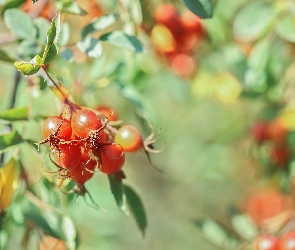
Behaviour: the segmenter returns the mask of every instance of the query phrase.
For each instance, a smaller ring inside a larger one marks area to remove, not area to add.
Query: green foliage
[[[0,152],[2,153],[9,149],[10,148],[14,146],[18,145],[23,142],[23,140],[20,134],[15,130],[14,130],[10,132],[5,134],[0,135]]]
[[[118,15],[116,14],[108,14],[110,15],[105,15],[95,19],[92,21],[82,29],[81,34],[82,39],[83,39],[87,38],[85,37],[92,34],[93,33],[101,31],[109,27],[115,23],[118,19]]]
[[[99,39],[101,41],[123,48],[136,52],[144,53],[146,50],[140,40],[138,39],[134,36],[127,35],[120,31],[115,31],[108,33],[101,36]]]
[[[193,13],[202,18],[211,18],[213,13],[212,5],[212,1],[210,0],[196,0],[198,1],[190,0],[182,0],[182,1],[186,6],[187,8],[193,12]]]
[[[19,108],[14,108],[6,110],[0,113],[0,119],[7,121],[16,121],[27,120],[28,118],[28,107],[23,107]]]
[[[33,21],[31,17],[24,12],[18,9],[13,8],[6,11],[5,10],[4,16],[4,20],[6,25],[11,31],[14,34],[18,37],[24,39],[33,39],[36,37],[37,33],[36,28]]]

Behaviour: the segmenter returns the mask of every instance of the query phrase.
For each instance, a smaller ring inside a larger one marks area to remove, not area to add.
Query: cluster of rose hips
[[[261,235],[257,237],[253,243],[253,249],[256,250],[294,250],[295,248],[295,231],[291,231],[291,232],[285,234],[281,237],[280,238],[276,236],[272,235]]]
[[[270,157],[271,161],[274,165],[279,167],[283,167],[288,164],[291,158],[291,150],[288,144],[288,136],[289,132],[284,126],[280,120],[275,119],[270,121],[262,120],[256,122],[252,128],[252,134],[256,142],[260,145],[267,142],[271,143],[271,148]]]
[[[170,4],[162,4],[156,9],[154,17],[156,23],[151,32],[151,38],[159,53],[165,56],[169,65],[174,73],[183,77],[190,76],[196,69],[197,63],[193,56],[193,53],[195,48],[204,36],[204,30],[200,18],[188,10],[186,10],[180,14],[176,8],[176,7]]]
[[[134,127],[130,125],[124,125],[117,129],[109,124],[116,119],[116,115],[109,109],[104,107],[97,110],[91,110],[87,108],[82,108],[72,103],[70,104],[69,109],[68,119],[61,115],[48,117],[43,123],[42,132],[45,139],[36,143],[39,146],[45,143],[49,143],[49,156],[51,160],[58,168],[54,173],[58,173],[61,180],[70,179],[76,183],[80,188],[84,188],[82,192],[87,192],[84,186],[85,182],[92,178],[95,172],[99,171],[108,175],[120,173],[125,161],[125,152],[132,153],[143,149],[149,157],[149,152],[160,152],[152,148],[152,144],[158,139],[153,139],[154,132],[145,140],[143,140],[138,130]],[[153,128],[149,122],[150,127]]]

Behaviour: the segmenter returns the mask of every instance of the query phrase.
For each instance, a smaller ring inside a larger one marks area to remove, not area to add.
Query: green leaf
[[[137,224],[137,225],[141,232],[143,237],[145,236],[145,232],[147,227],[147,219],[144,207],[140,197],[139,196],[132,188],[126,185],[124,185],[125,189],[125,193],[127,201],[130,211],[134,218]]]
[[[32,75],[38,72],[42,63],[42,58],[38,55],[37,54],[30,62],[20,61],[15,61],[14,65],[18,71],[19,71],[25,75]]]
[[[50,25],[49,21],[47,19],[40,17],[34,19],[34,22],[37,29],[37,36],[38,42],[42,44],[43,45],[45,45],[47,41],[47,36],[46,31],[49,29]]]
[[[55,238],[59,239],[64,240],[64,236],[63,235],[60,231],[55,224],[58,224],[55,222],[56,223],[52,223],[53,220],[49,220],[47,215],[50,213],[44,212],[42,215],[36,208],[32,208],[32,209],[27,211],[25,214],[25,218],[30,221],[37,225],[40,228],[47,234]],[[49,214],[52,215],[50,216],[56,218],[57,216],[53,214]]]
[[[95,32],[97,32],[105,29],[114,24],[118,19],[118,15],[116,14],[108,14],[110,15],[105,15],[95,19],[90,23],[83,28],[81,32],[81,36],[83,40],[89,35]]]
[[[211,18],[212,16],[213,11],[212,10],[212,4],[211,0],[182,0],[182,1],[190,11],[191,11],[198,16],[202,18]]]
[[[294,43],[295,41],[295,29],[294,22],[293,18],[289,15],[288,15],[281,17],[276,24],[276,31],[281,38],[287,41]]]
[[[14,108],[6,110],[1,113],[0,114],[0,119],[8,121],[14,121],[27,120],[28,118],[28,107],[22,107],[20,108]]]
[[[34,4],[38,2],[38,0],[32,0],[33,5]]]
[[[0,151],[1,153],[5,151],[11,147],[15,146],[23,142],[23,141],[20,134],[15,130],[14,130],[9,133],[1,135],[0,136]]]
[[[236,39],[242,42],[250,42],[254,41],[258,38],[263,35],[267,28],[270,24],[274,15],[270,5],[258,2],[252,2],[245,7],[239,12],[234,20],[233,27],[233,32]]]
[[[231,223],[236,232],[242,237],[246,240],[252,241],[256,236],[258,234],[258,230],[254,223],[250,218],[250,217],[245,214],[243,214],[235,207],[230,207],[228,210],[228,215],[230,218]]]
[[[72,62],[74,60],[74,56],[73,51],[69,48],[67,48],[61,52],[60,55],[60,56],[70,62]]]
[[[1,13],[2,15],[4,14],[6,10],[19,7],[21,5],[27,1],[25,0],[12,0],[8,2],[3,6]]]
[[[124,191],[124,186],[121,181],[117,181],[114,179],[114,175],[108,175],[111,191],[115,199],[117,205],[120,210],[127,215],[129,215],[129,212],[126,206],[126,197]]]
[[[24,39],[32,39],[36,38],[36,34],[37,34],[35,26],[33,21],[31,17],[27,14],[19,9],[8,9],[4,14],[4,20],[6,25],[11,31],[13,33],[18,37]]]
[[[107,33],[103,35],[98,39],[105,42],[106,42],[119,47],[127,49],[133,51],[138,52],[142,52],[140,53],[146,52],[146,50],[140,40],[134,36],[128,35],[124,33],[121,31],[112,31],[114,32]]]
[[[82,16],[87,14],[87,12],[82,9],[75,1],[67,0],[69,1],[59,0],[56,3],[57,8],[61,11],[64,12],[70,13],[71,14],[82,15]]]
[[[4,51],[2,50],[0,50],[0,61],[9,62],[13,62],[16,60],[14,59]]]
[[[55,59],[58,53],[58,46],[53,44],[54,45],[50,46],[45,59],[44,62],[45,65],[49,64],[51,62]]]
[[[61,227],[65,236],[67,247],[70,250],[75,250],[76,248],[76,236],[77,234],[75,226],[73,222],[69,216],[65,215],[62,218]]]
[[[103,50],[101,42],[97,39],[92,37],[86,37],[85,40],[81,41],[77,43],[77,47],[83,52],[85,53],[90,57],[97,58],[101,57]]]
[[[59,37],[59,44],[60,46],[64,46],[69,42],[70,36],[70,27],[68,23],[63,23],[61,26]]]
[[[204,236],[210,241],[223,248],[228,250],[233,249],[231,250],[237,249],[239,242],[236,238],[235,235],[232,237],[230,237],[227,231],[218,223],[214,220],[210,219],[197,219],[199,220],[195,220],[195,224],[199,229]]]
[[[31,56],[41,53],[42,50],[40,46],[33,40],[25,40],[21,42],[18,47],[18,51],[20,55],[24,55]]]
[[[53,60],[54,60],[58,53],[58,48],[57,43],[60,31],[60,13],[58,13],[53,19],[47,32],[47,42],[44,50],[43,57],[42,55],[44,64],[48,64]]]

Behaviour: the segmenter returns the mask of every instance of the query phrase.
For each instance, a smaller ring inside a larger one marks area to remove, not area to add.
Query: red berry
[[[121,145],[124,151],[127,152],[135,152],[139,150],[143,147],[143,141],[141,136],[138,130],[134,127],[130,125],[126,125],[119,128],[115,137],[115,142]]]
[[[74,114],[71,122],[73,131],[75,135],[81,138],[85,138],[88,137],[91,132],[97,130],[102,127],[102,125],[101,121],[93,111],[87,109],[83,109],[81,110],[77,110]]]
[[[279,239],[277,237],[269,235],[262,235],[258,237],[257,237],[253,243],[253,249],[256,250],[278,250],[278,243]]]
[[[279,120],[274,120],[270,122],[268,129],[268,135],[270,139],[271,140],[277,142],[281,142],[285,140],[287,138],[288,132],[287,130]]]
[[[97,112],[98,110],[102,115],[106,117],[108,116],[108,120],[111,121],[116,121],[117,119],[117,114],[110,108],[106,106],[98,106],[97,108]]]
[[[79,166],[75,168],[70,170],[70,178],[77,183],[82,184],[83,184],[90,179],[91,179],[94,173],[95,168],[97,165],[97,161],[93,159],[91,159],[88,153],[84,153],[82,156],[82,160]]]
[[[58,135],[57,133],[57,135],[60,139],[69,140],[71,137],[72,131],[71,122],[66,119],[59,116],[51,116],[46,119],[43,124],[42,129],[43,136],[46,138],[51,134],[56,133],[59,127]],[[61,127],[59,128],[60,125],[62,123]],[[63,124],[62,121],[62,119],[63,120]]]
[[[60,144],[58,145],[59,149],[59,151],[56,147],[53,152],[54,154],[55,159],[59,165],[63,167],[68,169],[72,169],[75,168],[81,164],[82,159],[82,155],[81,148],[79,145],[65,144]]]
[[[252,135],[257,143],[261,143],[269,139],[269,133],[268,129],[269,127],[269,123],[266,121],[260,120],[262,121],[258,121],[253,125],[252,130]]]
[[[275,145],[271,152],[270,158],[271,158],[273,164],[278,166],[282,166],[286,165],[289,161],[291,157],[291,152],[289,147],[287,146],[289,145],[282,144],[278,144],[280,145]]]
[[[291,232],[290,232],[281,237],[281,239],[279,241],[279,246],[278,250],[295,250],[295,232],[293,231]]]
[[[179,33],[181,30],[179,14],[177,9],[171,4],[163,4],[157,8],[155,14],[155,20],[156,22],[165,26],[175,35]]]
[[[170,60],[171,67],[174,73],[182,77],[186,77],[192,74],[194,70],[196,67],[196,63],[193,57],[190,55],[182,53],[178,54],[176,54],[176,55],[172,57],[171,62]]]
[[[257,192],[256,190],[255,194],[249,199],[247,206],[247,212],[251,217],[259,226],[263,224],[265,220],[275,216],[281,213],[286,210],[291,209],[292,205],[292,203],[289,197],[282,194],[277,191],[270,189],[265,188]]]
[[[113,174],[119,171],[123,166],[125,162],[125,156],[123,150],[123,148],[118,144],[114,143],[103,147],[99,153],[101,162],[101,166],[100,170],[104,173],[109,174]]]
[[[194,33],[200,36],[204,35],[203,34],[203,28],[201,23],[201,19],[193,13],[191,11],[187,10],[188,11],[183,12],[180,18],[181,26],[186,32],[189,32]]]

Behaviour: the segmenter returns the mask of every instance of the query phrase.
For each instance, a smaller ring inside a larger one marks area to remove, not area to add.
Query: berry
[[[119,144],[120,144],[125,152],[135,152],[139,150],[143,147],[143,141],[141,136],[138,130],[134,127],[130,125],[124,125],[126,126],[122,126],[118,131],[115,137],[115,142]]]
[[[62,167],[67,169],[71,169],[75,168],[81,164],[82,159],[82,155],[81,148],[79,145],[69,144],[60,144],[59,143],[58,148],[54,148],[54,151],[53,151],[56,162]]]
[[[116,121],[117,119],[117,114],[110,108],[106,106],[99,106],[97,107],[97,111],[99,111],[102,115],[106,117],[108,116],[108,121]]]
[[[193,13],[190,11],[188,10],[182,13],[180,18],[181,26],[186,32],[194,33],[200,36],[204,35],[203,34],[203,30],[201,22],[201,19]]]
[[[274,190],[268,189],[261,189],[263,190],[257,192],[250,198],[248,203],[247,206],[247,212],[251,217],[257,224],[258,225],[262,225],[266,219],[268,219],[281,213],[286,210],[290,209],[292,206],[290,198]]]
[[[71,137],[72,131],[71,122],[66,119],[59,116],[50,116],[52,117],[48,117],[44,122],[42,127],[42,131],[44,138],[46,138],[50,136],[52,134],[56,132],[58,132],[57,135],[60,139],[69,140]],[[62,122],[62,126],[61,124]],[[60,129],[59,127],[60,125]]]
[[[275,145],[271,152],[270,158],[271,158],[273,164],[277,166],[282,166],[286,165],[289,161],[291,157],[291,153],[290,149],[287,145],[283,144],[278,144],[280,145]]]
[[[103,147],[100,152],[95,152],[99,154],[99,158],[101,161],[101,169],[100,167],[101,172],[108,174],[113,174],[119,171],[123,166],[125,162],[125,157],[123,149],[119,144],[114,143]]]
[[[266,121],[260,120],[262,121],[257,121],[253,126],[251,130],[252,134],[253,137],[256,142],[260,144],[261,143],[269,139],[269,132],[268,134],[269,123]]]
[[[81,162],[79,166],[75,168],[70,170],[70,178],[74,181],[79,184],[83,184],[87,181],[93,176],[95,168],[97,165],[97,161],[93,159],[91,159],[88,153],[84,153],[82,156],[82,158]]]
[[[152,30],[151,34],[151,38],[153,42],[158,50],[165,53],[169,53],[174,51],[176,47],[176,43],[174,38],[170,30],[166,27],[162,25],[155,25]]]
[[[295,232],[293,231],[291,232],[290,232],[281,237],[281,239],[279,241],[279,246],[278,250],[295,250]]]
[[[74,114],[71,122],[73,131],[75,135],[81,138],[85,138],[89,136],[90,133],[102,127],[102,125],[101,121],[93,111],[87,109],[83,109],[81,110],[77,110]]]
[[[253,243],[253,249],[256,250],[278,250],[278,238],[274,236],[268,235],[260,235],[262,236],[257,237]]]
[[[287,130],[279,120],[274,120],[270,122],[268,129],[268,135],[270,139],[271,140],[275,142],[281,142],[285,140],[287,138],[288,132]]]
[[[171,4],[163,4],[157,8],[155,12],[155,21],[159,24],[161,24],[167,27],[174,35],[178,34],[181,30],[180,21],[179,15],[177,9]]]
[[[172,58],[170,63],[171,65],[171,67],[174,73],[182,77],[186,77],[190,75],[194,70],[196,66],[196,64],[192,56],[182,53],[176,55]]]

